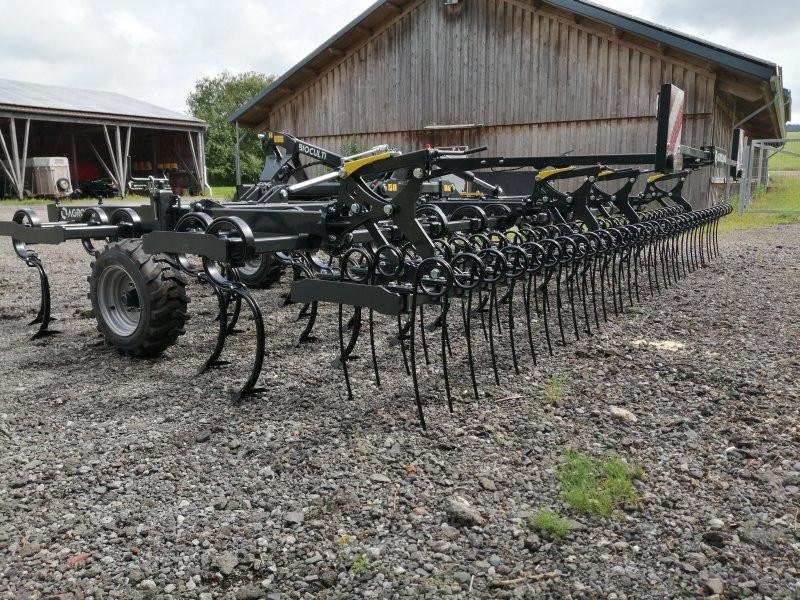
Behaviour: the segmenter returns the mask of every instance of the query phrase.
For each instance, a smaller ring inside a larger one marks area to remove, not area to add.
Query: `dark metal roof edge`
[[[583,0],[542,0],[546,3],[607,24],[675,48],[729,68],[762,78],[768,79],[778,71],[775,63],[746,54],[675,30],[664,26]]]
[[[774,63],[745,54],[726,47],[714,44],[642,19],[583,0],[543,0],[545,3],[624,30],[637,35],[656,41],[729,68],[768,80],[774,75],[778,74],[778,66]],[[389,4],[389,0],[378,0],[281,76],[228,116],[229,123],[233,123],[258,104],[287,81],[384,5]]]
[[[47,120],[47,117],[54,117],[54,120],[59,121],[59,117],[68,119],[72,119],[91,124],[116,124],[120,123],[161,125],[194,130],[207,130],[209,126],[206,122],[192,117],[185,120],[152,117],[133,115],[123,115],[107,113],[71,110],[63,110],[50,108],[0,103],[0,115],[9,113],[23,117],[27,115],[41,117],[39,120]]]
[[[285,81],[298,72],[347,34],[354,30],[362,21],[366,19],[383,6],[389,4],[389,0],[378,0],[323,43],[272,83],[266,87],[253,98],[235,111],[229,117],[229,122],[233,123],[251,108],[260,102],[273,91],[285,83]]]

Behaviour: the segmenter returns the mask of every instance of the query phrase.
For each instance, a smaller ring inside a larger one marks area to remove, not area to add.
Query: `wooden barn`
[[[236,112],[230,118],[237,128],[287,131],[335,151],[385,143],[407,151],[425,146],[488,146],[495,155],[533,155],[652,152],[655,145],[657,91],[662,83],[673,83],[687,92],[684,145],[730,147],[733,127],[740,123],[750,138],[783,138],[791,106],[779,66],[582,0],[380,0]],[[687,193],[695,205],[703,205],[721,192],[725,171],[708,169],[705,177],[694,177]]]

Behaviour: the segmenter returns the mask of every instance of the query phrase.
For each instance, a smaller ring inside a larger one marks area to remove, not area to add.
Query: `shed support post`
[[[30,119],[25,119],[25,126],[22,147],[19,147],[16,129],[16,120],[10,117],[9,124],[9,142],[11,146],[11,152],[9,152],[8,145],[0,129],[0,142],[5,160],[0,159],[0,165],[17,192],[18,199],[22,200],[24,196],[25,177],[28,147],[30,124]]]
[[[193,162],[193,167],[201,194],[203,193],[208,186],[205,171],[203,141],[201,132],[197,132],[197,140],[196,145],[191,130],[187,135]]]
[[[208,175],[207,171],[205,147],[204,132],[198,132],[198,136],[200,149],[199,151],[200,155],[201,165],[203,176],[203,180],[205,184],[205,189],[207,189],[210,195],[213,195],[213,191],[208,180]]]
[[[117,184],[121,195],[124,198],[127,194],[127,157],[130,148],[131,128],[127,126],[125,143],[123,147],[120,126],[114,126],[114,144],[109,133],[108,126],[103,125],[103,129],[107,145],[111,166],[111,170],[101,161],[106,169]]]
[[[74,125],[70,129],[71,170],[70,168],[72,178],[73,188],[77,187],[79,184],[78,178],[79,180],[77,157],[77,149]]]
[[[241,185],[241,174],[240,151],[240,138],[239,125],[238,121],[235,121],[235,181],[237,188]]]

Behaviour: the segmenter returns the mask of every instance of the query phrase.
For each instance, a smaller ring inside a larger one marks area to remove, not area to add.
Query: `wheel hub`
[[[120,265],[112,265],[103,271],[98,282],[97,296],[100,312],[100,316],[113,333],[122,337],[128,337],[134,334],[139,324],[141,317],[141,305],[139,293],[134,282],[128,273]]]

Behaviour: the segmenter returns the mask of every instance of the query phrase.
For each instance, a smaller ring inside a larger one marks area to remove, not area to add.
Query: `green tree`
[[[254,72],[233,74],[226,71],[212,77],[204,77],[196,81],[193,91],[188,95],[187,102],[191,115],[207,122],[209,126],[206,136],[206,158],[209,180],[212,185],[232,185],[235,181],[235,131],[233,125],[228,122],[228,116],[243,104],[251,99],[266,86],[273,82],[276,77]],[[256,181],[263,167],[264,157],[256,134],[251,131],[239,131],[244,134],[241,146],[241,165],[243,182]]]

